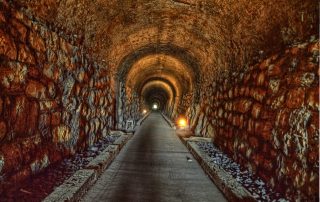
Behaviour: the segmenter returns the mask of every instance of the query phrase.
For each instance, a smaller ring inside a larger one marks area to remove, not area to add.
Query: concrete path
[[[127,201],[134,202],[155,202],[159,201],[168,202],[188,202],[200,202],[213,201],[222,202],[226,200],[219,190],[205,174],[197,162],[174,133],[174,131],[167,123],[159,113],[152,112],[150,115],[137,130],[133,138],[130,140],[107,170],[103,173],[94,186],[88,191],[83,200],[88,202],[97,201],[102,201],[123,202]],[[193,161],[187,161],[189,157]]]

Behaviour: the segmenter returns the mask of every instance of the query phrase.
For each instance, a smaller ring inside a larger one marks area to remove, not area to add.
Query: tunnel
[[[139,117],[132,115],[144,109],[152,110],[153,103],[158,105],[160,111],[171,117],[176,117],[180,114],[185,114],[187,109],[186,104],[192,102],[196,103],[198,98],[199,92],[198,87],[200,82],[199,77],[199,62],[186,50],[180,47],[170,44],[149,44],[125,56],[119,63],[117,72],[118,98],[118,113],[117,120],[119,128],[124,127],[129,118],[134,122],[138,121]],[[131,109],[125,110],[124,108],[128,106]],[[128,100],[134,100],[132,103]]]
[[[319,201],[319,37],[319,2],[312,0],[240,0],[236,1],[220,0],[58,0],[0,0],[0,201],[232,201]]]

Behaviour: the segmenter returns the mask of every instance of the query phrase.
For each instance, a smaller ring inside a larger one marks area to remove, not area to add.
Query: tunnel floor
[[[83,201],[167,201],[217,201],[221,202],[226,201],[223,195],[203,171],[197,162],[178,138],[173,130],[159,113],[153,112],[148,117],[137,130],[133,138],[127,144],[107,170],[101,176],[85,196]]]

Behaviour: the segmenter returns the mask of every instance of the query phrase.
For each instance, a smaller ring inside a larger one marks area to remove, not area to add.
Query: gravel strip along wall
[[[113,144],[109,146],[90,162],[86,167],[86,169],[82,169],[78,171],[61,185],[54,190],[49,196],[44,199],[45,202],[74,201],[80,201],[81,198],[91,186],[97,179],[104,170],[108,167],[115,157],[120,151],[122,148],[132,136],[132,134],[123,134],[117,138]]]
[[[184,139],[185,142],[186,140],[186,145],[205,171],[223,193],[228,200],[234,202],[239,201],[248,202],[255,201],[255,200],[251,194],[250,194],[246,188],[245,188],[240,184],[227,172],[221,167],[221,165],[215,163],[211,163],[210,156],[206,155],[196,143],[202,140],[194,140]]]
[[[195,134],[199,136],[210,137],[214,143],[219,149],[228,154],[228,156],[260,177],[274,189],[285,194],[290,200],[309,200],[317,198],[319,189],[318,180],[319,159],[318,155],[319,127],[319,71],[318,67],[319,57],[319,40],[295,45],[278,54],[273,55],[257,64],[238,72],[231,72],[226,75],[221,75],[217,80],[204,83],[203,89],[201,96],[202,103],[193,109],[189,109],[188,115]]]
[[[0,1],[0,8],[0,130],[0,181],[19,181],[42,170],[49,165],[92,145],[101,137],[108,134],[109,129],[114,127],[114,92],[112,86],[112,82],[108,68],[94,61],[87,50],[82,44],[81,38],[74,35],[66,34],[62,31],[53,30],[32,17],[12,7],[13,3],[9,5],[4,1]]]
[[[3,192],[0,197],[0,201],[36,201],[41,201],[49,195],[54,189],[62,184],[76,172],[79,170],[88,168],[91,169],[96,169],[96,173],[99,174],[105,167],[112,158],[104,159],[100,159],[105,157],[104,153],[108,153],[108,156],[119,151],[119,146],[115,145],[111,145],[121,136],[119,135],[109,135],[106,137],[101,139],[96,143],[85,151],[79,152],[72,156],[65,158],[61,161],[51,164],[40,172],[31,176],[31,177],[21,181],[17,182],[8,182],[4,183]],[[101,166],[94,162],[102,163]],[[116,152],[111,152],[114,150]]]
[[[235,162],[222,152],[212,143],[210,138],[196,137],[192,137],[188,138],[184,138],[183,141],[191,152],[199,162],[204,170],[223,192],[229,201],[277,201],[284,202],[288,201],[282,194],[277,192],[270,187],[259,177],[255,175],[249,170],[240,166],[239,164]]]

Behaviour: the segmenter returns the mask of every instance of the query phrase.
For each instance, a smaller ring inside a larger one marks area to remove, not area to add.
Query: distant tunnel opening
[[[124,120],[130,119],[135,121],[139,119],[141,112],[145,109],[152,110],[155,103],[158,107],[158,110],[172,118],[177,117],[186,113],[188,107],[198,102],[198,87],[200,78],[199,76],[199,66],[197,60],[185,50],[178,47],[166,44],[160,44],[154,45],[150,44],[149,46],[138,49],[134,51],[125,57],[123,59],[119,66],[118,73],[118,82],[117,113],[118,128],[121,128],[125,125]]]
[[[144,91],[143,98],[144,103],[148,108],[150,110],[157,110],[161,111],[165,110],[171,106],[167,106],[171,103],[169,103],[169,99],[170,99],[168,94],[164,89],[160,88],[153,88],[145,92]]]

